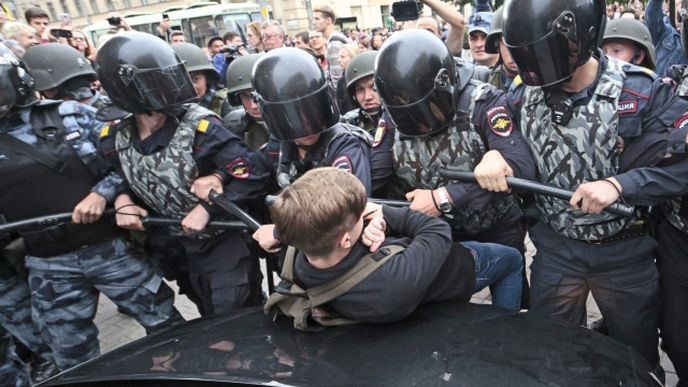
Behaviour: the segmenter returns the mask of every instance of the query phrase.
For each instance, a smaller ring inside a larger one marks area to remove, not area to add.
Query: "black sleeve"
[[[231,200],[240,200],[255,198],[265,193],[266,185],[271,173],[264,163],[261,155],[247,146],[240,138],[227,129],[219,119],[209,118],[210,123],[204,132],[197,131],[195,136],[193,156],[198,166],[199,176],[204,176],[214,172],[223,177],[225,195]]]
[[[449,225],[443,221],[409,209],[383,206],[383,213],[390,233],[403,237],[408,237],[412,240],[405,250],[392,258],[372,274],[362,285],[367,288],[370,299],[362,300],[360,315],[350,317],[363,321],[378,322],[388,322],[400,320],[417,308],[445,262],[451,247],[451,233]]]

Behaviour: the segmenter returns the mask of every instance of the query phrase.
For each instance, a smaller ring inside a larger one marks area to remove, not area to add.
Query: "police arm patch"
[[[335,159],[331,166],[333,167],[353,173],[352,163],[351,162],[350,158],[346,155],[341,155]]]
[[[248,165],[245,160],[241,156],[240,158],[235,159],[226,165],[225,169],[233,178],[242,179],[246,179],[250,177],[250,170]]]
[[[618,104],[617,113],[619,114],[632,113],[636,113],[638,109],[638,101],[634,100],[630,100],[626,101],[620,101]]]
[[[688,125],[688,112],[685,112],[679,116],[674,122],[673,125],[675,129],[681,129]]]
[[[509,111],[506,106],[497,106],[492,108],[487,111],[487,116],[490,128],[496,135],[503,137],[507,137],[511,134],[513,127],[512,119]]]

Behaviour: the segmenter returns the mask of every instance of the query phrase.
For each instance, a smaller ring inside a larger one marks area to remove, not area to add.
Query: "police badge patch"
[[[637,101],[635,100],[631,100],[627,101],[620,101],[618,104],[617,112],[618,114],[631,113],[636,113],[637,111]]]
[[[673,125],[675,129],[681,129],[685,127],[688,123],[688,112],[685,112],[679,116],[674,122]]]
[[[493,132],[499,136],[503,137],[507,137],[511,134],[513,127],[511,116],[508,110],[505,106],[497,106],[492,108],[487,111],[487,116],[490,127]]]
[[[247,179],[250,175],[250,171],[248,165],[243,158],[240,157],[234,160],[227,164],[226,169],[234,178],[241,179]]]
[[[351,162],[350,158],[346,155],[342,155],[338,157],[337,157],[332,164],[332,167],[343,170],[353,173],[352,163]]]

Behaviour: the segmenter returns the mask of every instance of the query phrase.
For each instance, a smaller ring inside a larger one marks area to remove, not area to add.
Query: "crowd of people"
[[[226,31],[200,47],[186,41],[185,32],[172,29],[165,14],[154,34],[132,31],[123,18],[93,46],[82,32],[66,24],[50,30],[48,14],[37,8],[26,10],[25,22],[0,20],[0,180],[0,214],[6,224],[71,211],[71,221],[23,224],[0,233],[0,385],[26,386],[99,355],[96,327],[93,320],[101,293],[152,333],[184,323],[173,304],[174,293],[162,279],[174,280],[204,316],[224,314],[246,307],[264,305],[266,312],[292,316],[297,330],[345,323],[398,321],[426,302],[469,300],[472,294],[489,286],[494,305],[512,310],[533,309],[579,325],[586,325],[586,299],[591,292],[603,316],[595,328],[639,352],[659,379],[664,377],[658,353],[659,337],[676,370],[681,387],[688,381],[688,294],[688,214],[685,209],[688,129],[688,58],[679,20],[670,22],[666,5],[660,0],[607,5],[602,1],[513,0],[494,11],[487,1],[478,0],[468,19],[442,0],[421,0],[434,14],[388,28],[336,32],[336,15],[329,6],[314,7],[312,29],[289,36],[279,21],[250,22],[241,33]],[[282,256],[282,280],[299,295],[306,289],[329,289],[344,281],[350,285],[325,300],[263,293],[258,258],[268,253]],[[264,224],[251,236],[242,231],[212,226],[212,221],[232,219],[213,199],[218,193]],[[575,191],[570,201],[509,189],[508,175]],[[525,268],[525,240],[527,233],[537,249],[528,278]],[[630,217],[607,210],[616,202],[636,206]],[[149,215],[175,220],[175,226],[147,227]],[[446,170],[474,171],[475,181],[458,180]],[[405,201],[405,206],[379,205],[369,198]],[[266,195],[278,195],[268,206]]]

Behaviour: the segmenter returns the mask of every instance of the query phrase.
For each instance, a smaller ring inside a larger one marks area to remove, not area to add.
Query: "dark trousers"
[[[608,326],[609,336],[637,350],[653,368],[658,364],[659,289],[658,276],[654,261],[657,244],[649,235],[601,244],[594,244],[562,237],[540,221],[530,229],[530,236],[537,249],[531,268],[531,309],[545,312],[555,317],[581,325],[586,323],[586,297],[591,292]]]
[[[252,255],[247,245],[248,241],[241,232],[225,232],[212,238],[196,239],[182,237],[178,240],[185,250],[189,273],[189,283],[198,298],[196,303],[202,315],[223,314],[245,307],[260,305],[263,299],[261,285],[262,276],[257,258]]]
[[[681,386],[687,385],[688,381],[688,235],[672,226],[668,221],[662,220],[657,228],[656,236],[659,245],[657,266],[659,271],[660,289],[662,302],[661,311],[661,320],[660,324],[662,341],[662,347],[667,353],[675,368]]]

